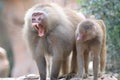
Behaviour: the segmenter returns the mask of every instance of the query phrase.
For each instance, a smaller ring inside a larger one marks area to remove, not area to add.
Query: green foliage
[[[116,62],[118,66],[114,65],[112,66],[113,70],[117,69],[119,68],[120,70],[120,61],[119,63],[120,59],[120,0],[81,0],[83,1],[79,0],[81,1],[80,6],[84,13],[87,14],[91,14],[96,16],[96,18],[104,20],[105,23],[107,27],[107,38],[108,54],[108,59],[109,61],[107,62],[111,62],[108,64],[112,64],[112,63],[114,59],[115,64]]]
[[[81,3],[83,1],[81,0],[77,0],[78,3]]]

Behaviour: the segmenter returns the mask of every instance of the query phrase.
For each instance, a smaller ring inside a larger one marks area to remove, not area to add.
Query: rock
[[[39,75],[34,74],[31,74],[27,75],[21,76],[17,78],[0,78],[0,80],[40,80],[40,79]],[[108,73],[110,74],[105,74],[101,77],[97,80],[119,80],[116,78],[120,75],[116,74],[114,74]],[[93,80],[93,76],[89,76],[88,78],[82,80]],[[81,80],[77,78],[71,78],[73,79],[69,79],[72,80]],[[58,80],[67,80],[64,78],[60,79]],[[50,80],[48,77],[47,80]]]
[[[22,76],[17,78],[17,80],[39,80],[39,75],[34,74],[30,74],[28,75]]]

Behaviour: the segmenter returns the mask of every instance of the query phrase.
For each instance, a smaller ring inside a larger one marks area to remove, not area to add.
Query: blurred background
[[[54,2],[64,7],[67,7],[75,10],[80,11],[86,15],[96,15],[94,16],[98,19],[102,19],[105,22],[107,30],[107,69],[106,67],[107,72],[118,73],[120,73],[120,0],[0,0],[0,47],[2,47],[7,51],[7,55],[10,65],[10,70],[9,77],[16,77],[32,73],[38,73],[36,66],[31,56],[28,51],[27,52],[26,46],[22,38],[22,28],[24,23],[23,18],[24,20],[24,15],[27,9],[28,9],[32,6],[37,3],[52,2]]]

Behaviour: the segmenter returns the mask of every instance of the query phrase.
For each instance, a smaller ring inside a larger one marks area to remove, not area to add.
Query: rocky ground
[[[113,74],[109,73],[111,74],[106,74],[99,78],[98,80],[118,80],[120,79],[117,79],[118,75],[119,74]],[[31,75],[22,76],[16,79],[17,80],[39,80],[39,76],[38,75],[30,74]],[[89,76],[87,79],[83,79],[86,80],[93,80],[93,76]],[[70,79],[73,80],[80,80],[78,79]],[[63,79],[59,79],[61,80],[65,80],[64,77]],[[48,78],[48,80],[49,80],[49,79]]]
[[[31,74],[23,76],[16,78],[0,78],[0,80],[39,80],[39,75]],[[106,74],[99,78],[98,80],[120,80],[120,79],[117,79],[119,75],[117,74],[113,74],[109,73],[111,74]],[[87,79],[83,79],[86,80],[93,80],[93,76],[89,76]],[[76,78],[72,79],[69,80],[80,80],[78,79],[74,79]],[[63,78],[64,79],[58,79],[61,80],[67,80]],[[46,79],[49,80],[51,79]]]

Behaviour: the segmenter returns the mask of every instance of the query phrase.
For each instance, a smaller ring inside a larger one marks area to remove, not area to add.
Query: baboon
[[[76,39],[77,55],[78,71],[78,76],[80,79],[81,80],[83,77],[83,72],[85,68],[85,73],[87,77],[88,74],[88,69],[89,59],[89,55],[90,53],[93,54],[93,68],[94,80],[97,80],[98,76],[99,63],[100,65],[100,72],[103,73],[105,69],[106,59],[106,28],[102,20],[84,19],[86,20],[84,20],[78,24],[78,26],[76,30]]]
[[[50,75],[51,75],[50,78],[52,80],[57,80],[60,70],[61,67],[62,69],[64,74],[68,73],[68,60],[69,54],[70,54],[72,50],[73,52],[71,64],[72,65],[70,70],[71,70],[72,73],[75,73],[76,71],[77,62],[76,55],[75,36],[75,34],[74,34],[78,23],[82,21],[85,18],[83,14],[79,15],[74,11],[70,9],[64,8],[61,7],[56,4],[52,3],[48,3],[50,4],[39,4],[34,6],[28,10],[25,16],[25,22],[23,30],[24,37],[27,43],[29,48],[33,54],[32,54],[36,62],[39,69],[40,79],[42,80],[46,80],[46,69],[47,63],[46,65],[46,60],[45,56],[47,55],[52,56],[52,69]]]

